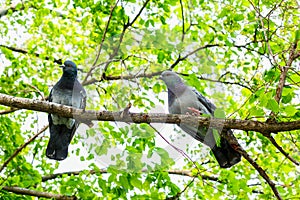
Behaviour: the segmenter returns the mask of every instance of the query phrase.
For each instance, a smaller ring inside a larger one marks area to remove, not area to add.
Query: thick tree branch
[[[68,196],[57,194],[50,193],[38,191],[36,190],[32,190],[25,188],[10,186],[5,186],[0,190],[3,190],[17,194],[23,195],[27,195],[31,196],[47,198],[51,198],[59,200],[73,200],[77,199],[76,196]]]
[[[64,117],[75,118],[85,122],[90,120],[113,121],[118,121],[140,123],[171,123],[175,124],[186,123],[195,126],[199,126],[221,129],[219,128],[229,129],[252,130],[260,132],[269,135],[268,133],[291,130],[300,129],[300,121],[290,122],[283,122],[279,123],[275,122],[260,122],[248,120],[229,120],[199,117],[187,115],[156,114],[132,113],[121,117],[121,112],[114,112],[104,111],[100,112],[92,111],[84,111],[80,109],[75,109],[71,107],[61,105],[44,101],[15,97],[3,94],[0,94],[0,104],[8,106],[33,110],[57,114]],[[226,131],[223,131],[222,134],[236,150],[240,152],[245,159],[252,165],[267,182],[270,186],[278,199],[282,199],[281,198],[275,186],[266,173],[247,153],[238,143],[235,138]]]
[[[177,124],[184,123],[196,126],[201,125],[199,126],[214,128],[235,129],[247,131],[257,131],[267,136],[271,133],[275,133],[285,131],[297,130],[300,129],[300,121],[286,122],[262,122],[250,120],[226,119],[209,118],[197,116],[173,114],[149,113],[131,113],[125,117],[121,117],[120,112],[102,111],[95,111],[78,109],[50,102],[10,96],[5,94],[0,94],[0,104],[3,105],[16,108],[32,110],[50,113],[54,113],[64,117],[75,118],[84,122],[88,122],[92,120],[105,121],[118,121],[122,122],[145,123],[160,123]]]
[[[228,133],[228,131],[222,131],[222,135],[228,142],[229,140],[230,145],[244,157],[253,167],[257,170],[261,177],[263,177],[267,183],[268,183],[277,199],[281,200],[282,198],[279,193],[274,183],[267,174],[265,170],[260,167],[250,156],[240,145],[237,141],[236,138],[233,137],[233,135]]]

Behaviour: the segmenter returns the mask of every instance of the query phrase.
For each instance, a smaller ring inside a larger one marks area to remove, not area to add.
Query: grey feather
[[[193,109],[200,113],[209,115],[213,117],[216,106],[212,103],[199,92],[196,90],[186,85],[181,78],[175,73],[170,71],[166,71],[161,74],[160,78],[164,81],[167,86],[168,90],[168,106],[170,114],[182,114],[193,113]],[[218,162],[221,167],[226,168],[230,167],[237,163],[241,160],[241,156],[238,152],[233,149],[229,143],[225,138],[221,137],[220,142],[220,146],[217,146],[215,139],[213,135],[213,130],[211,129],[199,126],[198,127],[194,127],[184,123],[181,123],[180,126],[183,130],[197,140],[209,146],[212,150]],[[233,134],[231,130],[225,130],[232,134]]]
[[[86,101],[86,93],[84,89],[77,79],[77,68],[75,64],[71,61],[66,61],[62,67],[63,69],[63,74],[61,78],[54,86],[50,93],[49,97],[49,101],[78,108],[85,109]],[[61,117],[55,114],[49,114],[48,117],[50,132],[50,139],[47,146],[46,155],[49,159],[62,160],[66,158],[68,153],[68,147],[72,139],[79,124],[77,120],[71,118],[67,118]]]

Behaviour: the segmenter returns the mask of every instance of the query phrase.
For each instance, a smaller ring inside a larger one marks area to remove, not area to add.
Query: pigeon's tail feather
[[[46,152],[46,156],[51,159],[58,160],[63,160],[67,157],[68,153],[68,147],[75,131],[75,124],[72,129],[68,129],[65,125],[55,125],[52,123],[50,123],[50,138],[47,147]]]
[[[220,166],[220,167],[224,168],[228,168],[234,165],[240,161],[241,159],[241,154],[234,150],[226,139],[222,137],[220,139],[220,144],[221,145],[217,146],[212,130],[208,131],[202,127],[198,127],[198,129],[195,128],[191,126],[185,124],[181,124],[180,127],[194,138],[210,147],[214,155]],[[225,130],[230,132],[229,133],[233,135],[232,131],[231,130]]]
[[[214,146],[212,149],[212,151],[214,155],[220,166],[220,167],[224,168],[228,168],[236,164],[241,161],[241,157],[240,153],[239,153],[233,149],[229,143],[225,138],[221,137],[220,146]]]

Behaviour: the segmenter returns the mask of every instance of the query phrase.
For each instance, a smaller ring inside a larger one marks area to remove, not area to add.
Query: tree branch
[[[9,11],[10,10],[13,12],[24,10],[25,7],[23,6],[18,9],[17,10],[16,6],[11,6],[8,8],[0,10],[0,18],[6,15],[7,15],[7,14]]]
[[[25,54],[34,55],[36,57],[40,58],[40,54],[38,53],[34,53],[32,54],[30,53],[26,50],[19,48],[12,47],[0,44],[0,47],[2,47],[18,53]],[[62,60],[60,59],[55,59],[52,61],[60,65],[62,64]],[[51,59],[47,56],[46,55],[45,60],[49,60]]]
[[[135,17],[128,25],[128,26],[132,26],[141,14],[147,5],[150,1],[151,0],[146,0],[141,8],[138,13]]]
[[[76,196],[68,196],[57,194],[50,193],[38,191],[36,190],[32,190],[25,188],[10,186],[5,186],[0,190],[3,190],[17,194],[33,196],[37,197],[50,198],[56,199],[59,200],[73,200],[77,199]]]
[[[170,170],[166,171],[170,174],[175,175],[180,175],[190,177],[196,177],[200,176],[201,178],[205,180],[209,180],[221,183],[225,183],[225,182],[218,179],[218,177],[205,175],[194,174],[189,170]],[[46,175],[42,177],[42,182],[47,182],[45,181],[51,180],[62,177],[63,175],[67,175],[69,176],[74,175],[78,175],[83,172],[86,172],[83,170],[81,171],[74,171],[59,173]],[[93,174],[101,173],[102,174],[108,173],[107,169],[100,169],[98,170],[89,170],[87,173],[92,175]],[[145,170],[140,171],[143,173],[150,172],[153,172],[145,169]]]
[[[3,164],[0,169],[0,174],[2,171],[14,157],[15,157],[30,143],[42,133],[48,128],[48,125],[46,125],[46,126],[42,128],[42,129],[26,142],[18,148],[15,151]]]
[[[299,162],[292,158],[288,153],[284,151],[284,149],[280,146],[279,145],[274,138],[270,135],[268,138],[275,147],[287,158],[296,165],[299,166]]]
[[[140,123],[157,123],[178,124],[185,123],[194,126],[200,126],[213,128],[234,129],[259,132],[266,136],[270,133],[275,133],[285,131],[297,130],[300,129],[300,121],[284,122],[262,122],[250,120],[228,119],[209,118],[205,117],[197,116],[173,114],[151,113],[130,113],[124,117],[121,117],[121,112],[101,111],[84,110],[58,104],[51,102],[30,99],[11,96],[0,93],[0,104],[6,106],[38,111],[49,113],[57,114],[63,117],[72,118],[76,118],[84,123],[92,120],[103,121],[114,121]]]
[[[146,0],[142,7],[141,8],[138,13],[132,21],[125,24],[124,25],[122,32],[120,35],[118,44],[114,47],[113,53],[110,55],[108,60],[105,64],[101,78],[101,80],[104,79],[106,79],[106,75],[105,73],[112,60],[117,54],[124,37],[126,30],[131,26],[132,26],[137,19],[141,14],[144,9],[150,0]],[[94,82],[90,80],[89,82],[88,78],[92,75],[92,71],[96,69],[98,67],[96,64],[99,58],[99,57],[102,47],[105,37],[112,15],[113,11],[117,5],[118,4],[118,0],[117,1],[113,7],[111,9],[110,16],[109,14],[109,19],[106,25],[105,30],[103,34],[102,40],[98,51],[97,57],[93,65],[88,73],[85,78],[82,84],[85,85],[87,85],[87,83],[92,82]]]
[[[96,58],[92,66],[86,76],[83,82],[86,82],[89,76],[91,76],[92,72],[96,67],[96,65],[100,56],[103,44],[106,37],[106,34],[112,17],[112,14],[119,1],[120,0],[116,0],[118,1],[112,6],[111,5],[110,15],[109,13],[109,18],[106,24],[105,29],[103,33],[103,34],[99,48]]]
[[[148,73],[138,73],[134,75],[129,75],[111,76],[107,76],[103,77],[100,79],[96,79],[94,78],[82,83],[84,86],[92,84],[99,82],[101,82],[105,80],[109,81],[118,80],[130,80],[140,78],[151,78],[157,76],[158,76],[164,71],[156,71],[158,72]],[[236,85],[247,89],[252,92],[253,92],[253,89],[239,82],[235,82],[223,81],[219,80],[220,78],[216,80],[203,77],[204,76],[197,76],[198,79],[212,82],[216,82],[221,83],[227,85]],[[183,74],[181,73],[182,76],[187,76],[190,74]]]
[[[125,24],[124,24],[122,32],[120,36],[118,44],[114,47],[114,50],[112,54],[110,55],[109,60],[110,60],[116,56],[120,48],[120,46],[123,40],[126,30],[135,23],[135,22],[141,14],[146,6],[149,2],[151,0],[146,0],[136,16],[134,18],[132,21]],[[104,77],[106,76],[105,72],[106,73],[108,67],[111,62],[107,62],[105,66],[104,67],[103,74],[102,72],[102,77]]]
[[[92,79],[82,83],[84,86],[87,85],[93,84],[97,82],[100,82],[104,80],[129,80],[139,78],[144,78],[142,77],[148,78],[152,78],[152,77],[160,75],[163,71],[157,71],[159,72],[149,73],[150,74],[141,73],[134,75],[129,75],[121,76],[123,75],[117,76],[107,76],[103,77],[99,80],[95,79]]]
[[[3,115],[11,113],[16,111],[20,109],[16,108],[10,108],[7,110],[2,110],[0,111],[0,115]]]
[[[208,44],[200,47],[199,47],[188,53],[184,56],[182,57],[179,55],[176,61],[171,65],[169,69],[171,70],[180,62],[186,59],[190,56],[201,50],[213,47],[221,46],[218,44]]]
[[[202,179],[203,180],[207,180],[220,183],[221,184],[225,184],[228,182],[219,179],[219,178],[215,176],[203,175],[198,173],[194,174],[189,170],[167,170],[168,174],[173,175],[184,176],[188,177],[193,178],[197,177]],[[90,175],[96,174],[99,173],[104,174],[108,173],[107,169],[99,169],[97,170],[90,170],[88,171],[84,170],[78,171],[74,171],[59,173],[52,174],[46,175],[42,177],[42,182],[44,182],[58,178],[60,178],[66,175],[70,176],[73,175],[75,176],[80,174],[81,173],[86,173]],[[140,171],[143,173],[152,172],[145,169],[145,170]],[[253,190],[254,193],[262,193],[261,191]],[[250,184],[246,186],[250,187],[252,186],[254,186]]]
[[[275,101],[276,100],[278,104],[279,103],[281,98],[283,89],[287,75],[287,73],[291,66],[293,62],[298,56],[296,50],[297,52],[297,45],[298,41],[294,41],[296,42],[292,44],[289,56],[289,59],[287,63],[287,66],[281,68],[281,71],[280,78],[276,91]]]
[[[233,137],[233,135],[228,133],[228,131],[222,131],[221,135],[229,142],[231,146],[243,156],[253,167],[257,170],[261,177],[263,177],[267,183],[268,183],[277,199],[281,200],[282,198],[279,193],[276,187],[275,188],[275,184],[270,178],[267,174],[266,171],[261,168],[250,156],[240,145],[237,141],[236,138]]]
[[[182,25],[182,36],[181,41],[183,42],[184,41],[185,33],[185,21],[184,12],[182,0],[180,0],[181,11]]]

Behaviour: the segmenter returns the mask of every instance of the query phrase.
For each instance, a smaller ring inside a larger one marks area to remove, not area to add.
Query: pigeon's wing
[[[53,101],[52,96],[52,92],[53,88],[52,88],[49,95],[48,100],[50,102],[52,102]]]
[[[51,159],[59,160],[63,160],[67,157],[69,144],[76,129],[75,124],[70,128],[69,128],[64,124],[56,124],[54,123],[52,118],[52,114],[48,114],[49,130],[50,134],[50,138],[47,147],[46,152],[46,156]],[[55,89],[56,91],[56,86],[54,86],[50,92],[50,94],[48,100],[49,102],[53,102],[53,94]]]
[[[204,139],[203,142],[209,146],[212,150],[215,157],[219,164],[222,168],[228,168],[234,165],[240,161],[241,159],[241,155],[236,151],[235,151],[226,139],[222,137],[220,139],[220,146],[216,145],[215,139],[212,133],[212,130],[208,129]],[[197,90],[193,89],[194,93],[196,94],[198,99],[201,104],[205,106],[209,112],[213,115],[214,111],[215,111],[216,107],[213,103],[206,98],[200,93]],[[227,130],[225,129],[221,131],[226,131],[230,134],[233,135],[233,133],[231,129]],[[201,128],[199,126],[198,132],[198,136],[200,131],[201,133]]]
[[[80,92],[82,96],[80,107],[81,109],[85,109],[86,105],[86,103],[87,95],[85,90],[82,86],[82,90]]]
[[[86,101],[87,95],[85,90],[79,81],[76,79],[74,83],[72,97],[72,106],[78,108],[85,109],[86,103]]]
[[[63,124],[59,124],[55,125],[53,122],[51,115],[49,113],[48,117],[50,133],[50,138],[47,147],[46,152],[46,156],[51,159],[59,160],[63,160],[67,157],[68,151],[68,147],[74,134],[76,130],[76,125],[74,124],[71,129],[67,128],[67,126]]]
[[[205,106],[208,111],[213,115],[214,111],[216,108],[216,107],[211,101],[206,98],[199,92],[195,89],[192,89],[192,91],[196,94],[197,98],[200,102],[201,104]]]
[[[86,103],[87,95],[85,90],[81,84],[77,79],[74,84],[74,88],[76,89],[76,94],[77,92],[76,96],[76,98],[77,96],[79,103],[80,101],[79,106],[78,108],[85,109],[86,105]],[[75,123],[72,129],[72,133],[70,138],[70,142],[68,143],[70,143],[80,123],[78,120],[75,120]]]
[[[63,160],[67,157],[68,151],[68,147],[74,135],[79,124],[80,123],[76,120],[72,122],[72,119],[62,118],[49,114],[48,117],[50,133],[50,138],[47,146],[46,153],[46,157],[57,160]],[[74,103],[74,106],[80,108],[85,108],[86,97],[86,93],[80,83],[75,81],[73,89],[73,93],[67,90],[64,92],[56,93],[53,91],[63,91],[55,86],[54,86],[50,93],[49,98],[50,103],[55,99],[57,100],[59,98],[53,98],[53,93],[60,95],[64,94],[68,96],[62,97],[64,103],[69,102],[69,104]],[[58,119],[61,122],[57,122]],[[52,118],[55,117],[55,120]]]

